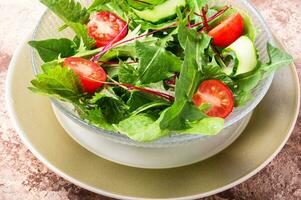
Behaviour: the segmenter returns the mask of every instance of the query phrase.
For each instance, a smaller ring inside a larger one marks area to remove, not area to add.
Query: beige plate
[[[268,94],[254,112],[253,116],[246,130],[233,145],[217,155],[200,163],[185,167],[161,170],[147,170],[128,167],[113,163],[96,156],[86,150],[70,138],[57,121],[47,98],[30,93],[27,88],[30,81],[33,77],[31,67],[30,50],[24,43],[16,53],[10,66],[7,82],[7,101],[10,113],[16,129],[23,141],[33,153],[37,157],[52,170],[66,179],[84,188],[101,194],[120,199],[164,198],[181,199],[189,199],[203,197],[217,193],[230,188],[246,180],[263,168],[272,160],[285,144],[295,124],[299,108],[299,89],[298,80],[294,66],[280,70],[276,75],[271,88]]]

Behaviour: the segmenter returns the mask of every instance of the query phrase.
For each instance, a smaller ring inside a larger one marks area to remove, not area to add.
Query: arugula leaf
[[[37,41],[30,41],[28,42],[30,46],[31,46],[37,50],[41,58],[44,62],[49,62],[58,58],[59,57],[65,58],[71,56],[75,54],[74,43],[74,42],[70,40],[65,38],[60,38],[62,39],[52,39]]]
[[[89,14],[86,9],[82,7],[80,3],[79,3],[74,0],[40,0],[40,2],[44,4],[46,6],[60,18],[67,24],[70,22],[78,22],[84,24],[88,20]]]
[[[165,113],[162,120],[160,124],[161,129],[178,130],[185,129],[189,127],[186,122],[191,121],[199,120],[205,117],[202,111],[195,106],[194,105],[191,100],[200,82],[201,78],[201,74],[198,70],[202,60],[198,60],[198,56],[201,52],[205,53],[205,51],[208,47],[209,43],[201,41],[203,40],[207,40],[208,35],[202,34],[198,35],[195,30],[189,30],[185,27],[188,30],[179,29],[179,37],[183,37],[186,33],[185,59],[181,70],[179,79],[176,81],[175,102]]]
[[[72,102],[73,103],[78,104],[79,100],[82,96],[82,87],[78,77],[72,70],[66,67],[63,67],[59,65],[46,65],[43,67],[44,73],[40,74],[33,80],[31,82],[33,86],[29,88],[31,91],[45,95],[54,97],[64,101]]]
[[[176,56],[170,52],[166,51],[164,47],[162,46],[149,46],[138,41],[136,43],[136,52],[139,60],[139,64],[140,64],[138,69],[140,81],[143,83],[148,83],[157,82],[161,80],[166,79],[172,76],[172,72],[179,71],[182,63],[180,59]]]
[[[165,136],[169,133],[167,130],[161,130],[159,124],[159,123],[161,119],[160,118],[156,121],[151,117],[147,115],[143,114],[139,114],[128,118],[122,121],[117,125],[113,126],[122,134],[126,135],[130,138],[136,141],[143,142],[148,142],[153,141]]]
[[[206,135],[210,135],[210,136],[218,134],[224,127],[224,119],[220,118],[217,118],[211,117],[209,118],[205,118],[199,121],[195,122],[189,123],[190,128],[187,129],[177,133],[181,134],[189,134]]]
[[[273,47],[269,42],[267,45],[267,47],[268,55],[270,60],[268,63],[264,64],[260,67],[261,70],[264,74],[263,78],[267,77],[269,75],[273,72],[277,70],[282,67],[286,66],[292,63],[293,62],[293,58],[292,56],[281,49]]]
[[[119,82],[122,83],[135,84],[137,81],[139,77],[139,75],[137,71],[134,66],[123,62],[120,62],[119,66],[120,66],[119,72],[118,75]]]

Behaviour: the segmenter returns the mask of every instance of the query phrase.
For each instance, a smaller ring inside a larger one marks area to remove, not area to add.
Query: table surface
[[[82,199],[86,200],[95,199],[97,200],[110,199],[87,191],[78,187],[58,176],[49,170],[39,161],[30,152],[22,143],[16,133],[9,118],[4,99],[4,84],[8,66],[15,49],[20,43],[25,35],[30,32],[37,22],[44,8],[38,2],[38,0],[1,0],[0,3],[0,107],[0,199],[10,200],[21,199],[44,199],[55,200],[68,199],[75,200]],[[290,139],[281,152],[268,166],[259,173],[247,181],[229,190],[211,197],[206,198],[207,200],[244,199],[277,199],[286,200],[301,199],[301,116],[299,115],[298,122]],[[301,78],[301,16],[299,13],[301,6],[300,0],[252,0],[278,38],[282,41],[288,51],[294,56],[299,78]]]

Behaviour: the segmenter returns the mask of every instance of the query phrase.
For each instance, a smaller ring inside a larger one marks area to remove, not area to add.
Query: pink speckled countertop
[[[16,133],[8,116],[4,98],[4,82],[7,72],[8,65],[14,51],[26,33],[32,30],[40,15],[43,11],[43,7],[38,3],[38,0],[1,0],[0,3],[0,107],[0,200],[17,200],[21,199],[32,200],[38,199],[61,200],[67,199],[76,200],[97,200],[110,199],[105,197],[94,194],[78,187],[59,177],[48,169],[35,158],[21,142]],[[284,148],[274,161],[258,174],[247,181],[229,190],[205,199],[209,200],[244,199],[250,200],[255,199],[291,200],[296,199],[301,199],[301,118],[299,114],[298,122],[290,139]],[[252,0],[278,38],[283,42],[287,50],[294,56],[299,76],[301,79],[301,0]]]

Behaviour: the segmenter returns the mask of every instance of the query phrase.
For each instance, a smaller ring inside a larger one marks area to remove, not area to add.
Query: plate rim
[[[11,83],[13,79],[16,68],[16,64],[23,50],[26,46],[27,42],[31,35],[30,33],[29,36],[25,37],[15,52],[9,65],[7,74],[5,82],[5,101],[9,116],[14,127],[21,140],[37,159],[38,159],[53,172],[74,184],[80,187],[95,193],[109,197],[118,199],[135,200],[145,200],[150,198],[145,198],[126,196],[109,192],[103,190],[86,184],[61,171],[54,166],[35,149],[26,134],[19,122],[18,117],[16,114],[15,109],[13,104],[10,100],[12,96]],[[231,183],[208,192],[202,193],[195,195],[173,198],[154,198],[156,199],[169,200],[167,199],[179,200],[194,199],[201,198],[213,195],[222,192],[231,188],[245,181],[250,178],[256,174],[269,164],[279,153],[287,142],[293,131],[297,120],[300,108],[300,84],[295,65],[294,62],[289,66],[293,72],[293,76],[295,84],[297,95],[297,103],[295,112],[293,116],[285,138],[275,151],[260,165],[249,173],[243,175],[239,178]],[[276,37],[275,39],[283,49],[283,46]]]

